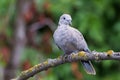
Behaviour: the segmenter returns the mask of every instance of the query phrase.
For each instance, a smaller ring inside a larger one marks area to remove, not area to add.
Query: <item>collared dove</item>
[[[72,19],[70,15],[68,14],[64,14],[60,17],[59,21],[58,26],[53,35],[54,40],[56,44],[59,48],[63,50],[64,54],[69,54],[73,52],[77,53],[75,52],[83,51],[91,53],[91,52],[88,47],[86,42],[82,34],[76,29],[70,26]],[[90,61],[87,61],[81,60],[81,62],[86,72],[89,74],[95,75],[96,73],[96,72],[93,66]]]

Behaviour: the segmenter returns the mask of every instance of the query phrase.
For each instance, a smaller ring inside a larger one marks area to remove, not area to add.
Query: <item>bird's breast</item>
[[[71,34],[73,33],[68,30],[70,29],[63,30],[65,29],[59,29],[55,31],[54,38],[55,42],[64,52],[69,53],[70,53],[76,50],[75,44],[74,43],[73,45],[74,41],[76,42],[74,39],[73,37],[75,37]]]
[[[55,34],[55,38],[54,36],[56,42],[59,43],[64,43],[68,42],[71,36],[71,34],[68,29],[60,29],[56,30]]]

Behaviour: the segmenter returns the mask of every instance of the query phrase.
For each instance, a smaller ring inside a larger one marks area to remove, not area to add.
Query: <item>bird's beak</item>
[[[72,25],[72,23],[70,19],[69,21],[69,25]]]

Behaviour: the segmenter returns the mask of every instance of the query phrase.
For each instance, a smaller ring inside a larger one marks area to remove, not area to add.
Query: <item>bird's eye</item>
[[[65,17],[62,18],[65,20]]]

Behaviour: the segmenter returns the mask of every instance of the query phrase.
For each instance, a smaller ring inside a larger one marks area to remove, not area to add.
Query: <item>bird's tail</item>
[[[82,60],[81,62],[86,72],[89,74],[95,75],[96,73],[96,72],[93,66],[90,61],[84,61]]]

